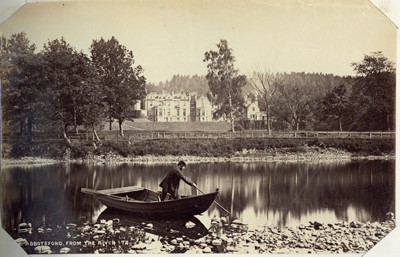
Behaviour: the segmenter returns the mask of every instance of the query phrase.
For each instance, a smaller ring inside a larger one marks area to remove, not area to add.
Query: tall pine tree
[[[234,66],[235,59],[233,55],[233,51],[230,47],[229,49],[227,40],[221,39],[219,44],[217,44],[218,49],[217,51],[211,50],[205,53],[204,62],[208,62],[207,66],[208,70],[207,76],[206,76],[210,90],[210,94],[213,104],[217,106],[216,110],[214,113],[215,118],[221,118],[219,117],[227,118],[231,124],[231,130],[235,131],[234,123],[236,118],[242,115],[244,104],[243,89],[246,84],[246,76],[240,75],[238,71]]]

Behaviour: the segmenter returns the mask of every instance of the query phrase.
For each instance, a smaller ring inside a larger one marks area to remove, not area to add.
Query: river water
[[[230,211],[233,219],[239,219],[253,228],[264,225],[275,226],[296,226],[313,221],[325,223],[334,223],[344,221],[352,221],[371,222],[384,220],[388,211],[394,212],[395,176],[394,161],[380,161],[324,162],[301,162],[241,163],[201,163],[188,165],[185,174],[205,192],[212,192],[218,188],[220,192],[218,203]],[[160,190],[158,184],[166,174],[169,166],[164,164],[109,164],[95,165],[73,164],[58,164],[54,165],[9,167],[2,169],[2,226],[11,233],[22,222],[29,222],[35,227],[51,225],[64,225],[70,223],[95,222],[106,208],[92,196],[81,193],[81,187],[103,189],[134,185],[142,186],[154,190]],[[222,209],[213,204],[208,211],[196,217],[208,227],[211,217],[226,215]],[[195,194],[192,188],[181,182],[180,194]]]

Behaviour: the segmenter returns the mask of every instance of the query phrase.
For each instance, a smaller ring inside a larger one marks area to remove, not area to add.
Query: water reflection
[[[219,187],[221,195],[217,201],[232,213],[232,217],[241,219],[252,227],[261,225],[282,226],[295,226],[309,221],[334,222],[345,220],[366,221],[379,221],[384,219],[387,212],[394,210],[394,161],[358,161],[343,163],[224,163],[189,164],[186,174],[204,191],[209,193]],[[64,225],[71,222],[76,223],[85,221],[94,222],[105,208],[91,196],[80,193],[82,187],[101,189],[138,185],[154,190],[159,190],[158,184],[167,173],[166,165],[141,165],[135,164],[103,165],[58,164],[57,165],[33,167],[15,167],[3,169],[1,182],[3,191],[2,195],[3,211],[2,222],[5,229],[10,231],[22,222],[30,222],[35,226],[54,224]],[[224,211],[214,204],[200,219],[209,219],[216,215],[224,215]],[[195,193],[192,188],[182,183],[180,193],[185,194]]]

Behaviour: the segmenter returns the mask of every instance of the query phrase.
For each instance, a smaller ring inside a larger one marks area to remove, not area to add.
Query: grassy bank
[[[394,155],[395,141],[387,139],[376,139],[372,140],[364,139],[287,139],[283,138],[259,139],[171,139],[148,140],[133,142],[123,141],[125,142],[106,141],[102,142],[95,147],[91,142],[76,143],[70,147],[62,142],[46,142],[20,143],[3,149],[3,158],[10,159],[17,159],[25,157],[32,157],[50,159],[70,160],[95,158],[112,159],[121,159],[133,161],[140,161],[150,157],[157,159],[171,159],[182,156],[190,156],[195,159],[220,161],[220,160],[256,160],[306,159],[345,158],[382,157]]]

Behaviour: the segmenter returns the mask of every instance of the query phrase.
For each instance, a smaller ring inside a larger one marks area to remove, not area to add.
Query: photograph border
[[[400,238],[400,229],[399,227],[400,221],[399,217],[400,213],[399,195],[400,191],[399,186],[400,179],[398,175],[398,165],[395,165],[395,180],[396,187],[395,191],[396,221],[396,228],[368,252],[363,256],[380,256],[384,253],[385,256],[396,256],[400,251],[400,245],[398,242],[398,238]],[[397,60],[396,65],[399,64],[399,47],[400,37],[398,31],[400,24],[400,2],[396,1],[376,0],[370,0],[374,5],[396,25],[397,29]],[[0,230],[0,256],[17,256],[21,257],[24,254],[24,256],[29,256],[7,233],[2,227]],[[25,4],[35,2],[56,2],[57,0],[32,1],[16,0],[0,0],[0,10],[5,10],[0,13],[0,23],[7,19],[9,17]],[[69,254],[66,256],[81,257],[95,256],[94,254]],[[399,93],[397,91],[396,98],[396,109],[400,111],[400,104],[397,97]],[[302,254],[279,254],[279,256],[303,256]],[[397,71],[396,78],[396,89],[398,89],[398,84],[400,77],[399,73]],[[396,150],[400,145],[400,141],[398,137],[396,137]],[[399,124],[400,118],[396,114],[396,123]],[[115,254],[102,254],[102,256],[115,256]],[[396,153],[396,164],[398,160],[398,157]],[[51,254],[54,256],[58,256],[60,254]],[[312,256],[319,256],[319,254],[313,254]],[[359,254],[352,254],[352,256],[356,256]],[[262,254],[266,256],[271,254]],[[310,256],[309,254],[304,256]]]

